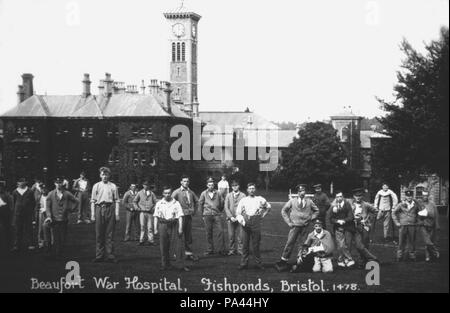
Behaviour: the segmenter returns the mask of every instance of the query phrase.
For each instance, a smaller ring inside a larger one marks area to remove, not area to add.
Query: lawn
[[[16,256],[5,256],[0,261],[0,292],[32,292],[32,278],[42,281],[58,281],[68,273],[65,267],[67,261],[77,261],[80,265],[83,282],[83,292],[106,292],[111,291],[104,288],[97,288],[94,278],[109,277],[111,281],[119,282],[113,291],[137,291],[133,289],[126,289],[125,277],[136,277],[140,283],[147,282],[160,283],[173,282],[177,284],[179,277],[182,290],[195,293],[206,291],[208,281],[217,283],[214,287],[219,288],[219,284],[227,283],[228,288],[248,289],[250,283],[258,291],[258,283],[267,284],[272,292],[281,292],[287,288],[287,284],[292,284],[295,293],[297,287],[310,279],[316,283],[321,284],[329,291],[342,291],[356,287],[355,291],[364,292],[448,292],[448,220],[442,217],[442,230],[440,234],[441,259],[437,262],[425,263],[422,240],[418,235],[418,261],[414,263],[395,263],[395,246],[380,244],[381,225],[377,225],[377,235],[371,249],[381,261],[380,286],[366,286],[365,279],[367,271],[358,269],[337,270],[331,274],[278,273],[273,267],[274,262],[278,261],[287,236],[288,229],[280,215],[281,203],[274,202],[272,212],[264,219],[261,248],[265,270],[261,271],[251,268],[246,271],[238,271],[239,257],[201,256],[206,248],[206,243],[203,222],[197,215],[194,220],[194,251],[202,257],[199,262],[192,264],[192,271],[187,273],[176,271],[160,272],[160,264],[159,247],[138,247],[136,242],[122,243],[124,228],[124,215],[116,230],[115,237],[116,255],[120,262],[116,264],[95,264],[91,262],[94,256],[94,226],[70,224],[66,256],[65,261],[50,261],[42,253],[30,252]],[[137,283],[133,285],[138,289],[146,285]],[[66,291],[79,292],[80,288]],[[158,284],[153,284],[156,293]]]

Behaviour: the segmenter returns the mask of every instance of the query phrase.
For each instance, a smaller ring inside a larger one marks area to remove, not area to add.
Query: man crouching
[[[311,268],[308,260],[313,257],[314,261],[312,267],[312,271],[316,273],[318,272],[329,273],[333,272],[332,257],[334,249],[334,242],[332,236],[328,231],[323,229],[323,225],[321,220],[318,219],[314,221],[314,231],[309,234],[302,248],[300,249],[296,264],[292,268],[291,272],[310,272]]]

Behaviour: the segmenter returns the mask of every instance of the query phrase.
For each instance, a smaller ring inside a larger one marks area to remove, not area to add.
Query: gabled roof
[[[85,118],[89,117],[93,118],[110,117],[170,117],[191,118],[175,105],[172,103],[172,112],[168,113],[164,108],[164,98],[152,95],[134,94],[126,93],[124,94],[114,94],[110,97],[96,96],[92,95],[86,98],[79,95],[69,95],[65,96],[53,95],[34,95],[16,106],[2,115],[2,117],[60,117]]]
[[[212,125],[220,127],[221,131],[226,131],[226,127],[233,129],[241,129],[248,128],[255,129],[276,130],[280,129],[278,126],[259,115],[255,113],[251,112],[200,112],[199,115],[201,121],[208,125]]]

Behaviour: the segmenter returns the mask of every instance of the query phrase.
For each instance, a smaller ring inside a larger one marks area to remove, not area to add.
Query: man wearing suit
[[[192,220],[195,215],[197,211],[198,205],[198,198],[194,192],[189,188],[190,180],[188,176],[182,176],[180,181],[181,187],[172,193],[172,197],[179,202],[183,210],[182,223],[184,238],[185,252],[186,258],[193,261],[197,261],[199,259],[194,254],[192,248],[193,239],[192,238]]]
[[[25,178],[21,178],[18,182],[18,187],[14,190],[12,194],[13,206],[13,222],[15,233],[13,251],[16,252],[22,249],[24,244],[24,237],[26,237],[27,244],[29,244],[29,249],[34,248],[32,240],[32,232],[33,226],[32,224],[34,215],[35,203],[35,196],[32,190],[27,187],[27,182]]]
[[[306,185],[302,184],[298,186],[298,197],[290,200],[283,206],[281,213],[284,220],[290,228],[287,241],[280,260],[275,266],[278,271],[283,271],[288,270],[288,262],[299,236],[301,243],[305,242],[308,231],[308,227],[311,221],[317,218],[319,214],[319,210],[312,200],[306,198]]]
[[[12,200],[10,195],[6,191],[4,184],[0,182],[0,257],[4,253],[10,248],[11,222],[11,216]]]

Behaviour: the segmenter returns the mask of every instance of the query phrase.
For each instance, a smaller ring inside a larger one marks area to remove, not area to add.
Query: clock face
[[[175,36],[180,37],[184,36],[185,34],[185,28],[183,24],[179,23],[173,25],[172,29]]]

